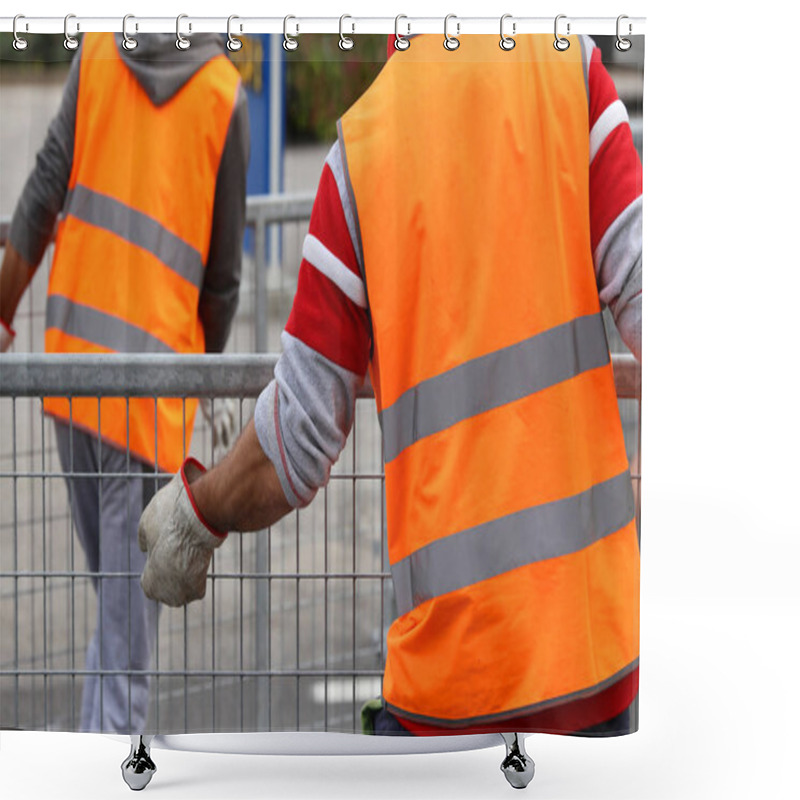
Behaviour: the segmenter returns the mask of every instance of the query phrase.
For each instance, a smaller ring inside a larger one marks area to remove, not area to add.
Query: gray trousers
[[[149,669],[158,626],[158,604],[145,597],[138,580],[146,558],[139,549],[137,539],[138,520],[143,509],[154,493],[155,479],[151,468],[125,453],[99,442],[96,437],[56,421],[55,432],[60,460],[64,473],[91,473],[90,477],[67,477],[70,504],[75,526],[97,594],[97,612],[96,627],[87,649],[85,667],[88,672],[83,685],[80,731],[100,731],[126,734],[145,732],[150,676],[129,673]]]

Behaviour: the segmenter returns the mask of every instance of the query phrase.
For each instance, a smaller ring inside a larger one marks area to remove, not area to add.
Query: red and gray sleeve
[[[622,339],[637,358],[641,359],[642,259],[642,165],[634,144],[627,111],[608,72],[602,63],[600,51],[588,37],[583,37],[587,54],[590,134],[590,200],[591,238],[596,278],[601,302],[611,310]]]
[[[368,365],[371,339],[365,289],[351,232],[352,214],[341,167],[341,154],[337,142],[328,155],[319,184],[307,235],[304,244],[297,289],[291,313],[281,340],[283,351],[275,370],[275,378],[260,395],[255,408],[255,428],[262,447],[275,467],[287,499],[295,508],[309,504],[319,488],[327,483],[331,469],[344,446],[353,423],[357,393],[364,381]]]

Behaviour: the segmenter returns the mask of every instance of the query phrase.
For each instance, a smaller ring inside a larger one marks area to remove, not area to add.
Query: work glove
[[[195,505],[190,486],[206,469],[192,457],[184,462],[181,469],[166,486],[156,493],[141,515],[138,530],[139,548],[148,555],[141,579],[142,590],[150,598],[170,606],[177,607],[205,597],[207,572],[214,550],[221,545],[227,535],[216,531],[203,519]]]
[[[224,455],[233,442],[236,434],[236,402],[229,398],[216,401],[213,407],[213,422],[212,418],[212,401],[208,398],[201,398],[200,403],[201,410],[206,421],[212,428],[212,447],[221,449]]]
[[[11,327],[1,320],[0,321],[0,353],[5,353],[10,347],[15,337],[15,332]]]

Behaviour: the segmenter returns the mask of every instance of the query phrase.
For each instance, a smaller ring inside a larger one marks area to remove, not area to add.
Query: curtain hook
[[[561,52],[565,51],[569,48],[570,44],[569,40],[559,35],[558,28],[559,19],[567,19],[566,15],[560,14],[555,17],[554,32],[555,37],[554,46],[555,49]],[[569,20],[566,24],[566,30],[568,36],[570,33],[570,24]]]
[[[350,15],[345,14],[340,17],[339,26],[339,48],[344,51],[348,51],[354,48],[354,40],[343,35],[343,24],[345,19],[353,19]],[[355,30],[355,26],[353,23],[352,29],[353,33]]]
[[[616,49],[621,52],[625,52],[631,48],[632,43],[629,39],[621,37],[621,21],[624,19],[630,19],[625,15],[620,15],[617,19],[616,32],[617,40],[615,44]],[[631,35],[632,31],[632,27],[630,22],[628,22],[628,35]]]
[[[69,51],[75,51],[79,45],[79,41],[69,33],[68,26],[70,18],[71,19],[77,18],[75,14],[66,14],[64,21],[64,37],[63,47]],[[76,33],[79,29],[79,22],[76,26]]]
[[[134,38],[130,37],[127,32],[127,23],[129,19],[135,19],[134,15],[128,14],[123,17],[122,30],[122,47],[127,50],[130,51],[134,50],[138,45],[138,41]],[[135,23],[134,30],[138,31],[138,23]]]
[[[28,41],[20,37],[17,31],[18,21],[26,18],[25,16],[20,14],[15,16],[13,20],[13,46],[16,51],[24,51],[28,46]],[[25,30],[28,31],[28,24],[25,22]]]
[[[453,14],[449,14],[445,17],[444,24],[444,39],[443,46],[449,51],[456,51],[460,45],[460,42],[457,37],[460,31],[460,23],[456,21],[456,37],[451,37],[448,32],[448,24],[450,19],[457,19],[457,15]]]
[[[289,20],[295,20],[296,16],[289,15],[284,18],[283,36],[284,34],[283,48],[287,51],[293,51],[297,49],[299,44],[296,38],[292,37],[288,34],[288,24]],[[297,31],[299,34],[299,24],[297,27]]]
[[[184,51],[188,49],[191,43],[190,40],[183,35],[180,30],[180,24],[182,19],[188,18],[188,14],[179,14],[176,19],[176,46],[179,50]],[[189,23],[189,30],[191,33],[191,23]]]
[[[500,38],[499,47],[505,51],[509,51],[513,49],[516,43],[514,39],[504,34],[504,24],[506,19],[512,19],[512,14],[504,14],[500,20]],[[516,23],[512,21],[512,34],[516,34]]]
[[[410,42],[407,38],[403,37],[399,34],[399,21],[402,19],[408,19],[406,15],[398,15],[395,20],[395,39],[394,46],[396,50],[404,51],[410,47]],[[410,25],[407,25],[408,29],[410,34]]]
[[[231,30],[232,21],[240,18],[234,14],[228,17],[227,29],[228,39],[226,45],[229,51],[236,52],[240,50],[243,44],[241,40],[234,37]],[[240,32],[242,31],[242,27],[240,24]]]

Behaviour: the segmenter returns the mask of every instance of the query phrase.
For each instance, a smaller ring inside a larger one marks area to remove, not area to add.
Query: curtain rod
[[[285,30],[291,36],[313,33],[324,34],[394,34],[397,28],[402,36],[417,34],[445,34],[445,17],[358,17],[346,15],[342,17],[234,17],[208,17],[181,15],[177,17],[129,16],[125,27],[129,35],[140,33],[180,33],[184,36],[204,32],[225,34],[229,32],[235,36],[270,33],[283,34]],[[65,26],[71,36],[91,32],[123,32],[123,17],[91,17],[75,15],[64,17],[43,17],[19,15],[16,19],[16,33],[21,36],[28,34],[65,34]],[[635,36],[645,34],[645,17],[574,17],[558,15],[557,26],[559,35],[582,34]],[[447,24],[450,35],[479,34],[500,34],[500,17],[478,17],[451,15]],[[556,27],[556,17],[518,17],[506,15],[502,26],[507,35],[542,33],[553,34]],[[13,33],[15,16],[2,16],[0,20],[0,32]]]

